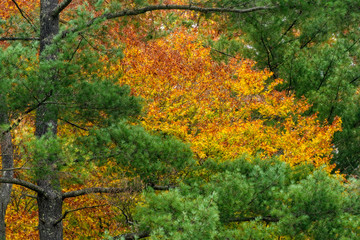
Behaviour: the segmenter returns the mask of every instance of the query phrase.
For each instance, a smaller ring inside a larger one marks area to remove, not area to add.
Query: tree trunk
[[[47,195],[45,196],[41,194],[38,195],[37,199],[39,211],[39,234],[41,240],[62,240],[63,238],[62,210],[62,205],[63,199],[62,201],[61,191],[55,190],[53,185],[52,185],[51,181],[47,180],[42,180],[37,183],[46,190]]]
[[[45,190],[46,194],[38,194],[37,200],[39,211],[39,234],[41,240],[63,240],[62,209],[62,199],[57,167],[47,159],[41,159],[37,167],[49,169],[52,170],[43,176],[37,176],[38,179],[37,184]],[[40,19],[40,62],[47,61],[56,60],[56,52],[47,53],[47,55],[44,55],[44,51],[48,46],[52,44],[53,37],[59,32],[59,15],[52,16],[52,12],[58,4],[58,0],[41,0]],[[47,106],[46,103],[37,109],[36,116],[36,126],[35,135],[39,138],[45,135],[49,131],[53,132],[54,137],[57,133],[57,109],[53,106]],[[43,73],[43,81],[45,81],[47,86],[52,86],[57,80],[56,73],[56,68],[47,73]],[[46,92],[46,89],[43,94],[52,94]]]
[[[6,227],[5,220],[6,210],[8,205],[10,201],[11,190],[13,185],[8,183],[4,183],[0,185],[0,240],[6,240]],[[2,169],[13,169],[13,152],[12,137],[9,131],[2,136],[0,136],[1,155],[2,161]],[[0,94],[0,103],[2,107],[0,111],[0,125],[7,124],[9,123],[8,116],[5,105],[4,97]],[[2,177],[11,178],[13,177],[13,170],[2,171]]]

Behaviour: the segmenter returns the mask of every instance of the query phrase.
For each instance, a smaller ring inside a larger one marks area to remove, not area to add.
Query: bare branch
[[[274,222],[279,222],[280,220],[279,218],[268,216],[263,216],[265,217],[260,216],[258,217],[246,217],[230,219],[227,221],[232,222],[245,222],[250,221],[261,220],[267,223]]]
[[[350,81],[350,84],[352,84],[360,78],[360,76],[358,76],[356,77]]]
[[[130,188],[111,188],[99,187],[95,187],[93,188],[87,188],[79,190],[63,193],[62,198],[64,199],[74,197],[76,197],[93,193],[116,193],[125,192],[130,190]]]
[[[76,48],[73,52],[69,60],[67,61],[70,62],[71,62],[74,57],[76,53],[79,49],[83,40],[85,39],[83,38],[85,37],[81,36],[81,39],[78,44]]]
[[[71,210],[69,210],[65,211],[65,212],[62,217],[54,222],[53,225],[56,225],[62,221],[67,215],[67,214],[78,211],[82,210],[87,209],[95,208],[105,206],[110,204],[101,204],[103,205],[87,206]]]
[[[210,46],[203,45],[204,48],[210,48],[210,50],[226,56],[229,57],[233,58],[238,59],[236,56],[229,54],[214,48]]]
[[[1,39],[0,37],[0,41],[36,41],[40,40],[39,38],[29,37],[2,37]]]
[[[169,190],[176,187],[174,186],[169,186],[171,185],[167,186],[153,185],[148,185],[155,190],[159,190],[163,191],[166,190],[164,191]]]
[[[53,11],[51,15],[53,16],[51,17],[55,17],[63,11],[72,1],[73,0],[65,0],[63,1],[59,4],[58,5]]]
[[[37,198],[37,196],[28,194],[22,194],[22,196],[23,196],[35,199]]]
[[[327,79],[328,75],[331,71],[333,64],[335,60],[334,58],[336,57],[333,56],[325,72],[324,74],[323,72],[323,76],[317,89],[318,92],[319,90],[323,84]]]
[[[300,49],[302,49],[308,46],[318,35],[319,34],[323,31],[323,29],[326,25],[328,23],[324,23],[320,28],[318,28],[316,32],[312,34],[312,37],[311,35],[307,42],[303,43],[300,47]]]
[[[2,171],[6,171],[21,170],[28,170],[31,168],[27,168],[20,167],[16,168],[8,168],[0,169],[0,173]]]
[[[61,118],[58,119],[62,121],[63,121],[68,124],[72,126],[80,129],[85,131],[89,131],[89,130],[76,124],[69,121],[65,119]]]
[[[150,11],[165,10],[183,10],[200,12],[205,13],[212,13],[216,12],[221,13],[239,13],[239,14],[252,12],[264,10],[272,9],[275,7],[263,6],[244,9],[228,8],[207,8],[190,5],[154,5],[138,9],[131,9],[133,10],[128,9],[115,13],[110,13],[99,16],[99,18],[112,19],[124,16],[132,16],[142,14]],[[96,19],[95,17],[94,20]]]
[[[162,10],[178,10],[193,11],[205,13],[236,13],[240,14],[253,12],[258,11],[273,9],[276,7],[274,6],[262,6],[243,9],[231,8],[211,8],[201,7],[190,5],[153,5],[137,9],[127,9],[114,13],[107,13],[92,19],[86,24],[86,27],[89,27],[94,24],[95,21],[99,19],[109,20],[125,16],[133,16],[143,14],[147,12]],[[64,37],[68,34],[80,31],[80,30],[84,28],[73,28],[62,33],[62,37]]]
[[[39,194],[47,195],[44,189],[40,187],[39,186],[29,182],[15,178],[8,178],[0,177],[0,183],[10,183],[22,186],[27,188],[38,193]]]

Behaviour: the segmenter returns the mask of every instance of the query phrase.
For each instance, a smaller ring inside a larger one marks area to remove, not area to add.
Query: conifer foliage
[[[358,234],[359,214],[359,184],[357,180],[346,181],[329,173],[335,167],[329,163],[332,151],[331,139],[334,133],[340,130],[341,119],[337,118],[330,124],[318,122],[316,114],[303,116],[310,106],[305,99],[295,100],[294,96],[275,89],[282,79],[271,80],[269,70],[256,70],[252,60],[234,58],[226,62],[218,62],[211,58],[210,49],[205,47],[192,24],[151,41],[141,25],[156,18],[149,16],[160,10],[171,11],[169,18],[183,10],[201,13],[208,17],[213,13],[240,15],[273,10],[280,6],[274,1],[255,1],[251,4],[224,3],[219,7],[217,2],[123,1],[103,1],[41,0],[37,1],[1,0],[0,18],[0,127],[2,168],[1,191],[0,239],[38,238],[42,240],[83,239],[135,239],[139,238],[162,239],[269,239],[281,237],[294,238],[352,238]],[[4,219],[12,188],[11,207],[8,212],[6,234]]]

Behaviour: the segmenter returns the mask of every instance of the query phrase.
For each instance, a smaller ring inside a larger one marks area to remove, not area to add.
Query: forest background
[[[335,238],[352,239],[359,234],[359,130],[359,30],[358,23],[360,6],[357,1],[204,1],[195,2],[173,1],[164,2],[148,1],[17,1],[1,0],[1,79],[0,108],[2,169],[1,186],[1,237],[12,239],[81,239],[150,237],[154,239],[201,239],[302,238],[327,239]]]

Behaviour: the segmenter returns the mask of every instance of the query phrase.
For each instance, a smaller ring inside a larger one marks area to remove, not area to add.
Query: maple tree
[[[281,160],[296,165],[303,162],[309,162],[317,166],[329,163],[328,170],[334,167],[329,165],[332,154],[332,137],[335,132],[340,130],[340,119],[336,120],[329,126],[320,123],[316,115],[308,116],[302,116],[311,107],[304,99],[296,100],[293,95],[289,95],[284,91],[278,91],[273,88],[282,83],[281,79],[268,83],[271,72],[254,70],[254,63],[244,59],[232,58],[228,63],[216,62],[211,59],[209,48],[205,48],[195,32],[183,29],[164,38],[144,44],[129,38],[123,59],[118,67],[122,75],[120,83],[131,85],[134,94],[147,99],[145,115],[141,117],[142,124],[149,130],[157,131],[176,136],[191,144],[192,149],[200,161],[210,158],[225,160],[234,159],[245,152],[251,155],[259,154],[264,157],[278,155]],[[126,36],[132,36],[130,31]]]

